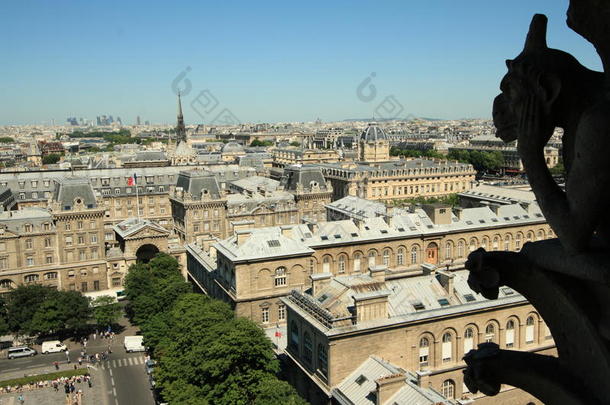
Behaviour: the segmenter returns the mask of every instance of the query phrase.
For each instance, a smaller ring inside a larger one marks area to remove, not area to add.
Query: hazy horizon
[[[5,4],[5,24],[0,28],[2,56],[0,94],[0,126],[49,123],[65,124],[67,116],[95,120],[96,115],[120,116],[124,125],[132,125],[139,115],[142,123],[174,123],[176,114],[176,90],[182,90],[185,123],[221,123],[224,117],[241,122],[287,122],[332,121],[388,115],[398,118],[413,116],[446,119],[491,118],[491,103],[506,69],[503,61],[520,53],[532,14],[539,12],[549,16],[548,45],[571,53],[584,65],[597,71],[602,67],[592,46],[565,25],[566,0],[504,3],[441,1],[412,4],[404,2],[311,2],[295,5],[272,1],[263,4],[230,2],[206,5],[193,1],[175,2],[59,2],[24,1]]]

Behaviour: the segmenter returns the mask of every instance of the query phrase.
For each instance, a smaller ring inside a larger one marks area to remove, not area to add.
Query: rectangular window
[[[99,280],[95,280],[94,282],[93,280],[93,287],[94,291],[99,291],[100,289],[100,284]]]
[[[117,277],[116,278],[112,278],[112,283],[113,287],[117,287],[121,286],[121,278]]]
[[[79,254],[79,260],[83,261],[86,260],[86,252],[84,251],[80,251]]]
[[[46,256],[45,261],[46,264],[52,264],[53,262],[53,256]]]
[[[32,257],[28,257],[27,256],[26,261],[27,266],[33,266],[34,264],[34,258]]]
[[[83,292],[87,292],[88,290],[88,283],[86,282],[82,282],[81,285],[81,291]]]
[[[507,329],[506,332],[506,346],[507,348],[511,348],[514,347],[514,329]]]
[[[262,308],[262,323],[269,323],[269,308]]]
[[[285,305],[281,304],[278,307],[278,320],[285,320],[286,311],[285,309]]]
[[[72,244],[72,236],[66,236],[65,239],[65,245],[67,246],[71,246]]]
[[[91,234],[90,237],[90,243],[94,244],[97,243],[98,239],[97,238],[97,234]]]
[[[78,235],[78,244],[81,245],[85,243],[85,240],[84,235]]]
[[[8,268],[8,259],[6,258],[0,258],[0,269],[4,269]]]

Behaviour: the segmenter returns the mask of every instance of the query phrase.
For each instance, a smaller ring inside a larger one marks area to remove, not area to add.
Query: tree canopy
[[[45,164],[54,164],[60,161],[61,157],[61,155],[60,154],[52,153],[51,154],[45,155],[42,159],[42,163]]]
[[[59,291],[53,288],[33,284],[31,285],[21,285],[9,292],[6,297],[6,311],[9,330],[14,333],[24,335],[34,335],[70,331],[76,333],[86,327],[92,313],[88,298],[77,291]]]
[[[129,300],[134,321],[140,325],[144,338],[144,344],[151,349],[158,361],[155,372],[157,387],[161,389],[163,398],[168,402],[193,405],[214,404],[244,404],[276,405],[283,404],[306,405],[290,385],[278,379],[279,364],[272,349],[272,344],[260,327],[253,322],[244,318],[236,318],[232,309],[224,302],[193,292],[181,276],[178,262],[169,255],[159,254],[147,264],[136,264],[131,267],[126,278],[126,293]]]
[[[93,310],[93,314],[96,321],[97,325],[103,328],[116,324],[122,313],[122,309],[114,297],[105,295],[98,297],[92,301]]]
[[[448,158],[460,161],[460,162],[472,164],[475,170],[480,171],[498,171],[505,165],[503,154],[499,151],[484,151],[456,149],[452,149],[448,154]]]

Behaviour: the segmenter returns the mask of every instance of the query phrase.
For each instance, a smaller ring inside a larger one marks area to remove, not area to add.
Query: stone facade
[[[441,207],[432,207],[432,211],[420,209],[386,218],[379,217],[338,221],[315,224],[239,230],[232,236],[214,245],[209,253],[195,249],[189,251],[189,271],[210,294],[231,303],[239,314],[245,316],[264,326],[285,322],[285,309],[279,298],[288,294],[291,289],[306,290],[312,286],[311,277],[323,280],[335,275],[357,275],[367,271],[370,266],[384,265],[387,278],[397,278],[421,274],[424,267],[452,269],[462,268],[469,253],[480,247],[503,251],[519,251],[525,242],[546,239],[554,235],[535,205],[528,206],[529,212],[516,204],[502,207],[483,207],[444,212],[450,220],[445,222],[440,213]]]

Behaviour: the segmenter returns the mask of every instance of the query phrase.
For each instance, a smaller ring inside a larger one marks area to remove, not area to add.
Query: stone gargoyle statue
[[[546,41],[547,17],[536,14],[532,20],[523,51],[514,59],[506,62],[508,70],[501,83],[501,93],[494,101],[493,117],[498,137],[507,142],[517,140],[519,153],[540,208],[559,238],[527,243],[520,252],[487,252],[481,248],[470,254],[466,266],[470,270],[469,286],[489,299],[497,299],[499,286],[506,285],[523,294],[542,316],[551,331],[558,353],[558,357],[501,349],[496,343],[485,343],[466,355],[465,384],[473,391],[495,396],[503,383],[523,389],[547,404],[610,404],[610,116],[610,81],[607,74],[587,69],[568,53],[548,48]],[[568,12],[568,25],[594,45],[607,72],[610,67],[610,2],[601,0],[572,0]],[[557,185],[546,166],[544,148],[557,126],[564,130],[562,155],[566,173],[565,192]]]

